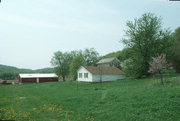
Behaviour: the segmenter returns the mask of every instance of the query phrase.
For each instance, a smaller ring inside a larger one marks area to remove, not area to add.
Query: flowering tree
[[[130,58],[133,61],[131,61],[127,64],[126,65],[126,73],[133,77],[138,78],[149,75],[148,71],[149,69],[149,61],[150,59],[158,54],[167,53],[168,55],[167,49],[172,45],[170,37],[171,38],[170,34],[171,32],[167,29],[162,28],[162,22],[161,18],[156,16],[152,13],[145,13],[139,18],[134,19],[134,21],[128,21],[126,25],[127,25],[127,29],[125,31],[125,38],[121,40],[126,46],[127,47],[131,49]]]
[[[167,70],[168,64],[166,60],[166,55],[164,54],[161,55],[156,57],[151,58],[154,59],[149,63],[150,67],[149,65],[149,71],[148,72],[153,74],[158,73],[161,75],[161,83],[164,84],[163,79],[163,73],[166,68]]]

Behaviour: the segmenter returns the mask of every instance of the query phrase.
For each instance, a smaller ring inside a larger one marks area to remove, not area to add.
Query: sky
[[[132,21],[136,18],[141,17],[142,14],[149,12],[153,13],[157,16],[162,18],[163,28],[168,28],[173,31],[180,26],[180,2],[171,2],[167,0],[1,0],[0,7],[0,64],[14,66],[21,68],[38,69],[40,68],[51,67],[50,61],[53,56],[54,52],[59,51],[65,52],[75,50],[82,50],[86,48],[95,48],[98,53],[102,55],[121,50],[125,47],[120,40],[124,37],[126,28],[126,21]]]

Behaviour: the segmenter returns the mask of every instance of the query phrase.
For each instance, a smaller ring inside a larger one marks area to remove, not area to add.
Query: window
[[[84,78],[88,78],[88,73],[84,73]]]
[[[79,73],[79,78],[82,78],[82,73]]]

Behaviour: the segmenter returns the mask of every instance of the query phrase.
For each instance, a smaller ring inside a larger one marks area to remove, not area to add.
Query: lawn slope
[[[134,120],[143,121],[175,121],[180,119],[180,77],[172,77],[170,78],[166,78],[167,82],[163,87],[160,83],[158,79],[150,78],[152,79],[134,80],[123,80],[115,82],[109,82],[101,84],[97,83],[96,84],[88,83],[66,82],[43,83],[37,84],[11,85],[7,86],[0,85],[0,119],[10,119],[23,120],[50,121],[48,120],[57,121],[65,121],[69,120],[74,121],[119,121],[136,121]]]

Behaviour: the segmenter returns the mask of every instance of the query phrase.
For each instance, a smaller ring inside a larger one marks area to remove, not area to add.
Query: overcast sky
[[[132,20],[141,16],[143,13],[150,12],[163,18],[163,28],[170,28],[172,31],[180,25],[180,2],[170,2],[167,0],[1,0],[0,7],[0,64],[9,65],[24,68],[37,69],[51,66],[50,61],[53,55],[53,53],[59,50],[63,52],[88,48],[94,48],[102,55],[115,51],[122,50],[124,46],[120,43],[120,39],[123,38],[127,20]]]

